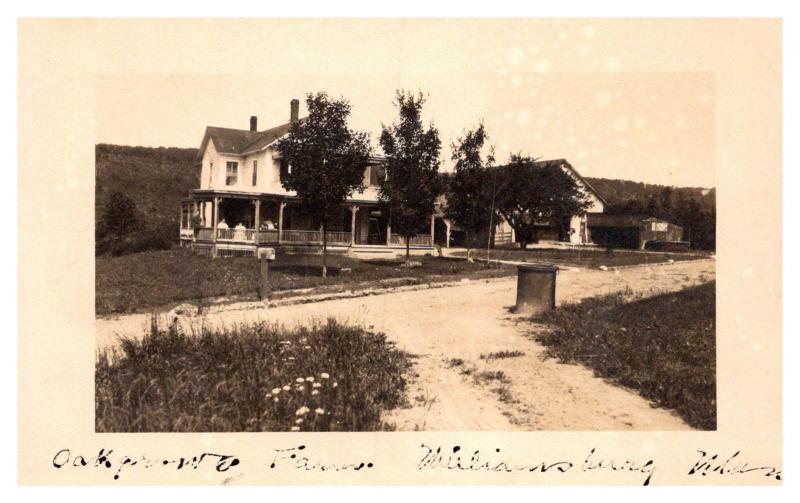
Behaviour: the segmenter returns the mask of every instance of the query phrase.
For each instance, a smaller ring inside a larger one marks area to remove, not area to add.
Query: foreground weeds
[[[706,430],[716,430],[715,282],[711,282],[675,293],[663,294],[630,302],[628,296],[620,294],[588,299],[578,304],[564,306],[536,320],[554,325],[553,329],[535,335],[536,339],[547,347],[547,355],[568,362],[579,362],[593,369],[597,375],[637,390],[641,395],[659,405],[673,409],[693,427]]]
[[[381,411],[399,406],[403,402],[409,359],[382,335],[357,326],[344,325],[331,319],[292,331],[272,325],[259,324],[221,331],[205,331],[199,334],[185,334],[175,325],[165,329],[153,324],[149,333],[141,340],[123,340],[118,353],[101,355],[96,365],[96,431],[101,432],[207,432],[230,431],[372,431],[387,428],[380,420]]]

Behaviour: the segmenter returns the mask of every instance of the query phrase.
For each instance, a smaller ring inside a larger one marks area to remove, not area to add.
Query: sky
[[[451,143],[482,120],[501,163],[513,152],[549,159],[566,158],[585,176],[626,179],[667,185],[713,187],[715,169],[714,74],[707,71],[638,71],[642,64],[627,64],[626,56],[641,57],[614,44],[625,36],[616,25],[589,21],[533,25],[515,22],[491,37],[467,23],[414,26],[396,37],[381,37],[373,43],[359,43],[365,33],[381,32],[381,22],[362,21],[350,30],[316,26],[320,33],[331,36],[301,37],[280,57],[289,59],[293,65],[255,63],[235,72],[188,73],[176,67],[174,73],[131,73],[102,75],[96,80],[97,142],[127,145],[199,147],[205,126],[248,129],[250,115],[257,115],[260,131],[288,121],[290,99],[301,99],[301,116],[305,111],[305,93],[323,90],[336,97],[345,96],[352,104],[351,127],[369,132],[377,154],[381,125],[395,121],[394,94],[397,88],[423,91],[427,97],[423,117],[439,129],[442,142],[442,169],[451,170]],[[679,58],[687,41],[677,46],[664,42],[662,57]],[[270,48],[276,40],[260,34],[265,39],[253,42],[255,47]],[[653,37],[636,27],[630,36]],[[297,35],[311,27],[298,26]]]

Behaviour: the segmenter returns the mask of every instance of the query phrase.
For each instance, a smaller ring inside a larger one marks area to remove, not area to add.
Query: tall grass
[[[585,300],[581,303],[564,306],[536,319],[554,325],[553,329],[537,334],[536,339],[547,347],[547,355],[568,362],[579,362],[593,369],[596,374],[637,390],[644,397],[661,406],[672,408],[694,427],[707,430],[716,430],[716,384],[715,281],[678,292],[660,295],[631,302],[626,294],[615,294]]]
[[[407,355],[400,351],[383,334],[329,320],[293,330],[262,323],[220,331],[209,330],[193,335],[183,333],[176,325],[161,329],[153,322],[150,332],[141,340],[124,339],[117,353],[101,355],[95,369],[96,401],[96,431],[101,432],[209,432],[232,431],[370,431],[388,428],[380,420],[381,411],[399,406],[404,400],[405,374],[410,365]]]

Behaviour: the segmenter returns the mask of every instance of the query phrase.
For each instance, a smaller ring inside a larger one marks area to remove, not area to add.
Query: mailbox
[[[274,261],[276,256],[275,249],[273,248],[258,248],[258,259],[265,259],[269,261]]]

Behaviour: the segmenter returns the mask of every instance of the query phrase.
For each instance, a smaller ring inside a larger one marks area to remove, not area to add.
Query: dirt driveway
[[[498,281],[466,283],[458,286],[403,292],[266,309],[229,310],[192,320],[193,326],[230,325],[248,321],[265,320],[293,325],[313,317],[322,318],[330,316],[363,324],[384,332],[401,349],[416,355],[408,396],[411,406],[388,412],[383,420],[395,424],[398,430],[435,430],[439,431],[492,430],[670,430],[690,428],[670,411],[654,408],[633,392],[610,384],[596,377],[586,368],[542,359],[543,348],[529,337],[532,331],[543,329],[508,312],[515,301],[515,278]],[[713,259],[612,271],[566,270],[559,273],[556,299],[559,304],[628,288],[649,294],[676,290],[714,279],[715,265]],[[113,319],[97,319],[97,347],[114,346],[115,334],[137,335],[143,332],[147,320],[140,314]],[[502,351],[520,352],[521,356],[487,361],[480,356]]]

